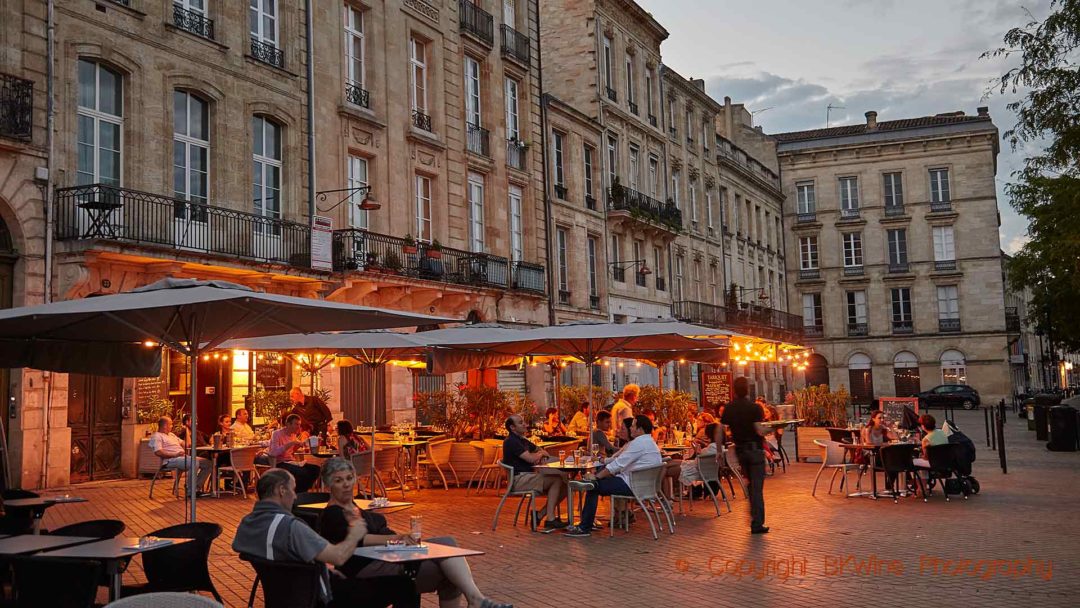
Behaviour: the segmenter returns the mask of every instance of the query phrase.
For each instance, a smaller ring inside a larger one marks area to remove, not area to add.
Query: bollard
[[[998,414],[997,437],[997,447],[1003,474],[1007,474],[1007,466],[1005,450],[1003,425],[1005,421],[1005,404],[1003,399],[999,402]]]
[[[984,415],[984,424],[986,437],[986,441],[987,447],[991,447],[991,432],[990,427],[991,425],[990,408],[983,407]]]

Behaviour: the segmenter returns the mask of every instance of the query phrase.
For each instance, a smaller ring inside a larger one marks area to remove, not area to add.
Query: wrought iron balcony
[[[951,212],[953,209],[950,201],[939,201],[937,202],[931,202],[930,208],[931,212]]]
[[[639,108],[637,104],[633,101],[628,101],[628,105],[630,110],[634,115],[638,115],[639,113]]]
[[[647,286],[646,275],[641,272],[635,272],[635,282],[638,286],[645,287]]]
[[[507,140],[507,165],[518,170],[525,170],[526,164],[526,154],[527,148],[524,143],[519,140]]]
[[[613,278],[616,282],[625,283],[626,281],[626,271],[625,267],[613,266],[612,268],[613,274]]]
[[[656,277],[655,282],[657,292],[658,291],[666,291],[666,281],[664,277]]]
[[[414,109],[412,113],[412,122],[414,126],[425,131],[432,132],[432,121],[431,116],[419,110]]]
[[[530,64],[531,50],[530,38],[504,23],[501,27],[501,52],[503,56],[516,60],[525,65]]]
[[[847,332],[848,336],[864,336],[868,335],[868,323],[848,323],[847,328]]]
[[[844,276],[860,276],[864,275],[864,268],[861,264],[857,266],[844,266]]]
[[[681,321],[721,329],[729,329],[764,338],[800,344],[804,337],[803,318],[780,310],[748,304],[744,304],[736,309],[727,308],[723,306],[700,302],[683,300],[672,303],[672,316]]]
[[[554,189],[556,197],[562,200],[567,200],[567,189],[565,185],[561,184],[555,184]]]
[[[956,270],[957,265],[955,260],[942,260],[934,262],[934,271],[949,271]]]
[[[466,141],[468,151],[477,154],[490,158],[489,135],[489,131],[475,124],[466,122]]]
[[[677,128],[673,125],[672,125],[668,127],[668,131],[669,135],[673,139],[677,137]]]
[[[514,261],[512,264],[512,288],[519,290],[540,294],[546,294],[547,292],[545,273],[545,267],[539,264],[522,261]]]
[[[901,274],[909,272],[909,264],[906,262],[890,262],[888,266],[888,272],[891,274]]]
[[[905,215],[905,207],[901,204],[899,205],[886,205],[884,209],[885,209],[885,217],[894,217],[901,216]]]
[[[489,46],[493,46],[494,40],[493,16],[468,0],[459,0],[459,23],[461,31],[474,37]]]
[[[164,247],[226,257],[287,264],[300,267],[310,267],[310,227],[304,224],[266,216],[123,188],[95,184],[57,190],[56,239],[61,240],[95,239]]]
[[[586,208],[594,211],[597,209],[597,205],[595,197],[590,194],[585,194],[585,200]]]
[[[663,203],[635,190],[620,185],[608,188],[607,205],[608,211],[628,211],[632,217],[654,222],[663,225],[675,232],[679,232],[682,227],[682,212],[671,202]]]
[[[909,320],[902,321],[892,320],[892,334],[910,334],[914,333],[913,322]]]
[[[609,99],[614,102],[617,101],[617,92],[612,87],[608,86],[606,88],[606,94]]]
[[[571,297],[571,291],[559,289],[558,296],[559,304],[564,305],[569,305]]]
[[[589,295],[589,304],[591,309],[598,310],[600,309],[600,297],[597,295]]]
[[[658,121],[656,116],[652,114],[649,114],[648,117],[649,122],[651,126],[656,127],[658,126]]]
[[[939,333],[953,333],[961,331],[961,320],[958,318],[939,318]]]
[[[804,336],[808,338],[815,337],[822,337],[824,334],[823,325],[817,324],[819,325],[804,325],[803,330]]]
[[[0,136],[17,139],[28,140],[32,138],[33,114],[33,82],[28,80],[5,74],[0,74]]]
[[[860,216],[860,211],[857,207],[853,209],[840,209],[840,218],[844,220],[858,219]]]
[[[812,223],[817,221],[816,212],[805,212],[803,213],[798,213],[796,219],[796,223]]]
[[[272,44],[255,39],[251,39],[251,54],[253,58],[261,62],[280,68],[284,68],[284,55],[283,51]]]
[[[113,3],[121,5],[126,7],[130,7],[130,0],[109,0]]]
[[[803,269],[799,270],[799,279],[801,280],[820,279],[820,270],[815,268],[816,269]]]
[[[370,108],[370,97],[369,92],[355,83],[347,82],[345,85],[345,98],[348,103],[365,108]]]
[[[174,24],[177,28],[210,40],[214,40],[214,24],[213,20],[208,18],[202,13],[189,10],[178,4],[173,4],[173,20]]]

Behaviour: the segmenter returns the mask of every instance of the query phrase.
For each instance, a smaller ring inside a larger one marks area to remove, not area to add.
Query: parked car
[[[961,407],[966,410],[972,410],[981,404],[979,393],[971,386],[959,384],[938,385],[932,389],[918,393],[914,396],[918,398],[921,410],[933,407],[943,408],[948,407]]]

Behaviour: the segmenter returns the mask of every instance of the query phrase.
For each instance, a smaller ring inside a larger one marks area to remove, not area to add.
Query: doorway
[[[68,409],[68,425],[71,430],[71,447],[70,478],[72,483],[120,477],[121,441],[121,412],[123,397],[123,378],[115,377],[69,374]]]

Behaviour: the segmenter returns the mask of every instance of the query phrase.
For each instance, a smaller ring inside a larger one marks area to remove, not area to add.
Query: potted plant
[[[407,233],[404,238],[404,242],[402,246],[402,252],[408,255],[417,254],[417,245],[415,240],[413,236],[409,233]]]
[[[620,181],[619,177],[617,175],[613,180],[610,189],[610,196],[614,208],[621,208],[625,199],[625,190]]]
[[[402,267],[402,263],[400,258],[395,252],[391,251],[385,254],[383,262],[385,269],[389,272],[395,274],[399,273],[399,272]]]
[[[614,393],[602,387],[583,385],[565,385],[559,387],[559,414],[561,418],[569,422],[580,409],[583,404],[587,402],[594,405],[590,412],[591,417],[601,409],[606,409],[613,400]]]
[[[378,256],[375,252],[369,251],[365,255],[365,259],[364,268],[370,270],[378,270],[380,266],[378,260]]]
[[[430,246],[425,249],[425,254],[428,258],[435,259],[441,259],[442,255],[442,246],[438,239],[435,239]]]
[[[691,394],[687,392],[673,389],[666,389],[662,390],[652,385],[643,385],[634,410],[642,412],[649,410],[656,412],[658,423],[670,428],[674,425],[681,429],[697,414],[697,404]]]
[[[848,409],[850,402],[850,395],[844,386],[832,393],[827,385],[816,385],[797,390],[789,394],[786,401],[794,405],[796,417],[803,420],[798,432],[798,450],[803,459],[820,457],[820,449],[814,444],[814,440],[829,440],[828,427],[846,426],[848,421]]]

